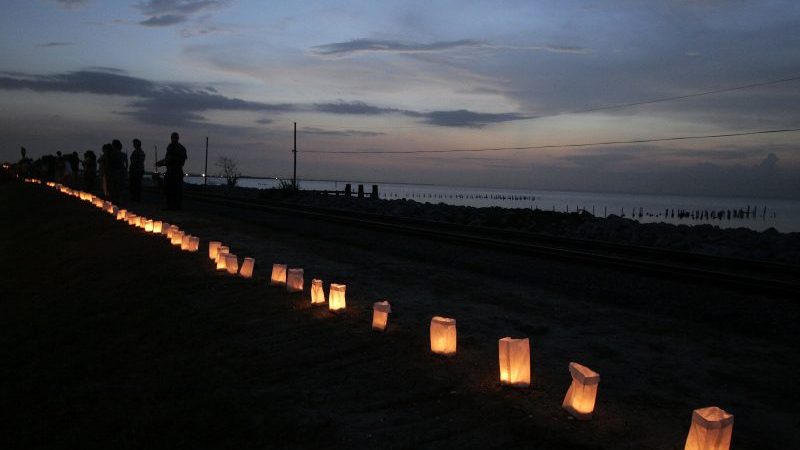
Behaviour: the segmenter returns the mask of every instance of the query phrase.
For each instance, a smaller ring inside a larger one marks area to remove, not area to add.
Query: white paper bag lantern
[[[457,343],[456,320],[451,318],[447,318],[438,316],[434,316],[431,321],[430,326],[430,334],[431,352],[438,354],[451,355],[456,353]]]
[[[148,219],[145,221],[144,230],[147,232],[153,233],[153,222],[151,219]]]
[[[229,248],[226,246],[220,246],[217,253],[216,266],[217,270],[226,270],[225,260],[224,255],[229,252]]]
[[[346,285],[340,284],[331,283],[330,287],[329,296],[329,310],[334,311],[341,310],[346,308]]]
[[[708,407],[694,410],[692,417],[692,423],[687,438],[684,449],[687,450],[729,450],[731,441],[734,416],[717,407]]]
[[[172,237],[171,241],[172,245],[177,246],[182,246],[183,239],[185,235],[186,234],[182,231],[176,231],[172,233]]]
[[[563,401],[562,407],[579,420],[590,420],[595,406],[597,392],[599,384],[600,378],[599,374],[584,366],[574,362],[569,363],[569,370],[572,377],[572,382]]]
[[[519,387],[528,387],[530,384],[530,351],[529,338],[517,339],[506,337],[499,340],[499,358],[500,378],[501,384]]]
[[[167,236],[172,225],[166,222],[163,222],[162,225],[161,234],[165,236]]]
[[[131,226],[134,226],[134,222],[137,216],[134,214],[129,212],[126,216],[127,223]]]
[[[372,329],[375,330],[382,331],[386,328],[388,320],[389,315],[391,312],[391,307],[388,301],[384,300],[373,304],[373,312]]]
[[[162,232],[162,228],[163,222],[161,221],[153,221],[153,227],[152,232],[155,234],[161,234]]]
[[[180,231],[178,226],[174,225],[171,225],[168,230],[166,237],[172,241],[173,237],[176,233]]]
[[[181,239],[181,245],[180,243],[181,250],[188,251],[190,246],[191,238],[192,236],[188,234],[184,234]]]
[[[325,304],[325,295],[324,290],[323,281],[319,279],[312,279],[311,290],[311,304]]]
[[[197,252],[199,249],[199,237],[195,236],[191,236],[189,241],[187,250],[190,252]]]
[[[234,275],[238,274],[238,257],[234,254],[228,253],[224,255],[225,263],[225,267],[228,273]]]
[[[303,292],[304,282],[304,272],[302,268],[289,268],[286,279],[286,283],[287,291],[291,293],[299,292]]]
[[[273,266],[270,281],[270,285],[277,286],[281,286],[286,284],[287,265],[283,264],[273,264]]]
[[[251,257],[245,257],[241,266],[239,273],[241,277],[248,279],[252,278],[253,271],[254,269],[255,259]]]
[[[217,252],[219,248],[222,244],[218,241],[210,241],[209,244],[208,251],[208,255],[210,259],[215,260],[216,258]]]
[[[126,218],[127,210],[123,209],[122,209],[117,212],[117,220],[125,220]]]

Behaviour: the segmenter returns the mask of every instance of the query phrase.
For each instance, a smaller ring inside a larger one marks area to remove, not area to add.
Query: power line
[[[589,143],[567,144],[558,144],[527,146],[462,149],[417,150],[395,150],[373,151],[369,150],[359,151],[331,151],[309,150],[303,152],[305,153],[332,154],[413,154],[436,153],[477,152],[486,152],[520,150],[548,149],[553,148],[570,148],[596,146],[632,144],[675,141],[699,139],[724,138],[742,136],[772,134],[795,132],[800,131],[800,128],[784,129],[766,130],[747,132],[706,135],[682,136],[665,138],[639,139],[620,141],[610,141]]]
[[[547,116],[538,116],[531,119],[536,119],[540,118],[566,114],[575,114],[630,107],[657,103],[684,99],[705,96],[722,93],[748,89],[759,87],[800,80],[800,75],[794,77],[786,78],[725,88],[676,96],[666,97],[649,100],[588,108]]]
[[[547,114],[518,119],[514,121],[520,121],[535,120],[556,117],[565,115],[578,114],[631,107],[699,97],[755,88],[795,81],[800,80],[800,75],[791,77],[724,88],[687,94],[626,103],[599,106],[580,109],[570,111]],[[436,125],[430,124],[425,125],[402,126],[392,127],[370,127],[371,130],[378,129],[401,129],[426,128]],[[337,130],[350,130],[350,128],[341,128],[319,127],[328,130],[334,129]]]

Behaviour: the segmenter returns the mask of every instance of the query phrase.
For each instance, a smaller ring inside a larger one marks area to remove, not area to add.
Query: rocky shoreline
[[[772,228],[760,232],[745,228],[722,228],[712,225],[677,225],[665,223],[641,223],[634,220],[613,215],[601,219],[585,212],[566,213],[541,210],[461,206],[438,203],[424,203],[407,199],[393,200],[321,195],[314,191],[292,191],[277,189],[260,190],[245,188],[232,188],[215,186],[210,188],[226,194],[299,205],[378,214],[394,217],[414,218],[454,224],[513,230],[570,238],[575,238],[658,248],[750,260],[800,265],[800,233],[782,233]]]

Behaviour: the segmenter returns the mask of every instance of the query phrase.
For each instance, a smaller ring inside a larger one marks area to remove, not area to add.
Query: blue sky
[[[800,4],[792,1],[710,0],[663,0],[438,2],[303,2],[224,0],[31,0],[5,0],[0,18],[0,132],[3,136],[0,159],[16,161],[21,144],[35,157],[48,152],[98,150],[105,141],[141,138],[146,148],[164,147],[172,130],[179,131],[189,150],[188,170],[201,172],[204,139],[211,137],[211,160],[220,155],[235,158],[249,175],[287,176],[291,171],[291,123],[298,122],[300,175],[311,178],[433,182],[542,189],[597,190],[725,195],[798,196],[800,168],[799,133],[668,143],[472,153],[394,155],[301,153],[306,150],[325,151],[421,150],[563,144],[791,128],[800,126],[800,80],[685,100],[579,114],[563,113],[592,107],[640,101],[800,76]]]

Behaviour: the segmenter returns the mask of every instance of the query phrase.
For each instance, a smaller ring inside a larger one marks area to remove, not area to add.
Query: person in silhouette
[[[166,167],[165,180],[165,187],[167,199],[167,208],[177,210],[181,209],[182,202],[183,166],[187,158],[187,152],[184,146],[179,143],[179,136],[177,132],[171,133],[171,142],[167,147],[165,158],[156,163],[157,166],[162,166]]]
[[[132,144],[133,142],[134,149],[130,156],[129,177],[129,181],[130,197],[131,201],[137,202],[141,200],[141,192],[142,180],[144,173],[144,167],[146,156],[141,147],[141,141],[138,139],[133,139]]]
[[[88,193],[93,191],[97,173],[97,161],[95,153],[91,150],[87,150],[84,154],[83,166],[84,170],[84,188]]]
[[[127,157],[122,151],[122,145],[120,141],[116,139],[112,141],[108,162],[108,171],[107,175],[110,201],[118,204],[122,199],[124,191],[126,185],[125,180],[127,173]]]
[[[98,161],[99,165],[100,174],[101,182],[101,188],[103,197],[108,198],[109,196],[109,175],[110,169],[109,169],[112,150],[112,145],[107,143],[102,146],[102,150],[101,155]]]

